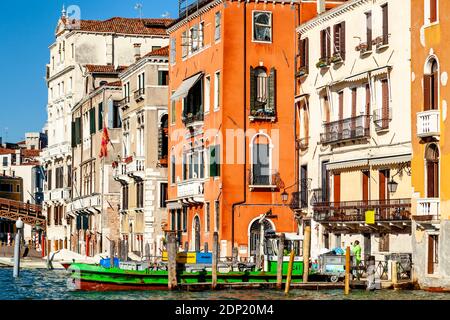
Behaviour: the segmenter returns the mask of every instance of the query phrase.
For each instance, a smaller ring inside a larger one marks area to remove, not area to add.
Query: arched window
[[[427,64],[426,71],[424,75],[424,111],[433,110],[439,110],[439,67],[437,62],[435,58],[431,58]]]
[[[272,158],[272,146],[270,136],[261,133],[254,136],[250,146],[252,158],[252,172],[250,184],[254,186],[268,186],[272,185],[272,170],[272,166],[271,162]]]
[[[255,68],[256,88],[256,102],[265,105],[267,102],[268,77],[266,72],[265,69],[261,68],[257,68],[256,70]]]
[[[439,198],[439,152],[438,147],[434,144],[432,144],[427,147],[425,154],[426,166],[426,174],[427,196],[429,198]]]
[[[266,67],[259,67],[255,68],[251,67],[250,72],[250,82],[251,85],[250,92],[251,116],[261,118],[273,118],[276,114],[276,71],[273,67],[268,74]]]

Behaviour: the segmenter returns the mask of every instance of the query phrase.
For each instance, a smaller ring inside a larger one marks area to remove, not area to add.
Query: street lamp
[[[285,189],[284,191],[281,195],[282,202],[285,203],[288,201],[289,196],[287,192],[286,191]]]
[[[394,180],[392,177],[391,179],[388,183],[387,185],[388,187],[388,191],[391,193],[395,193],[397,191],[398,183],[394,181]]]

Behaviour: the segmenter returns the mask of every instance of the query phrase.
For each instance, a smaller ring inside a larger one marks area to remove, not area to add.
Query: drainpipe
[[[247,106],[247,62],[247,58],[246,31],[247,33],[246,22],[247,4],[245,1],[243,4],[244,6],[243,11],[244,17],[244,36],[243,40],[244,44],[243,48],[244,54],[243,64],[244,70],[244,87],[243,85],[244,90],[243,94],[244,110],[243,122],[244,126],[244,134],[246,134],[247,126],[247,114],[246,110]],[[235,244],[235,211],[236,207],[246,203],[247,195],[246,181],[247,163],[247,151],[246,138],[244,137],[245,141],[244,146],[244,158],[243,177],[244,199],[243,201],[232,204],[232,235],[231,233],[232,251],[233,251]]]

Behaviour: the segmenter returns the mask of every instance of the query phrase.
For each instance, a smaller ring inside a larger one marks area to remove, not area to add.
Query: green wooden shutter
[[[256,84],[255,69],[252,67],[250,67],[250,106],[251,110],[253,110],[255,109],[256,91]]]
[[[91,108],[89,112],[90,124],[90,135],[95,134],[96,129],[95,116],[95,108]]]
[[[77,144],[81,144],[82,142],[82,130],[81,117],[77,118],[77,132],[78,130],[77,137],[78,137],[77,140]]]
[[[274,114],[272,115],[275,115],[276,111],[276,72],[275,68],[272,68],[270,72],[268,87],[268,111]]]
[[[215,153],[216,163],[215,161],[216,169],[216,176],[219,177],[220,177],[221,173],[221,167],[220,150],[220,145],[216,145],[218,146],[215,146]]]
[[[210,162],[209,160],[210,166],[210,177],[215,177],[217,176],[216,165],[216,151],[215,146],[211,146],[209,149],[210,157]]]
[[[98,124],[99,130],[103,130],[103,103],[99,103],[98,108]]]

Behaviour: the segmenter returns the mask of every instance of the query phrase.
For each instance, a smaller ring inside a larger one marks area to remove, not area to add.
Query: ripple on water
[[[354,290],[349,297],[344,297],[341,290],[306,291],[302,290],[293,290],[286,296],[283,291],[269,290],[264,291],[258,290],[227,290],[212,292],[171,292],[167,291],[127,292],[83,292],[71,291],[67,286],[68,273],[64,271],[30,270],[22,270],[19,279],[12,279],[12,269],[0,269],[0,300],[180,300],[287,300],[358,300],[450,300],[450,293],[431,293],[423,291],[396,291],[388,290],[369,292],[362,290]]]

